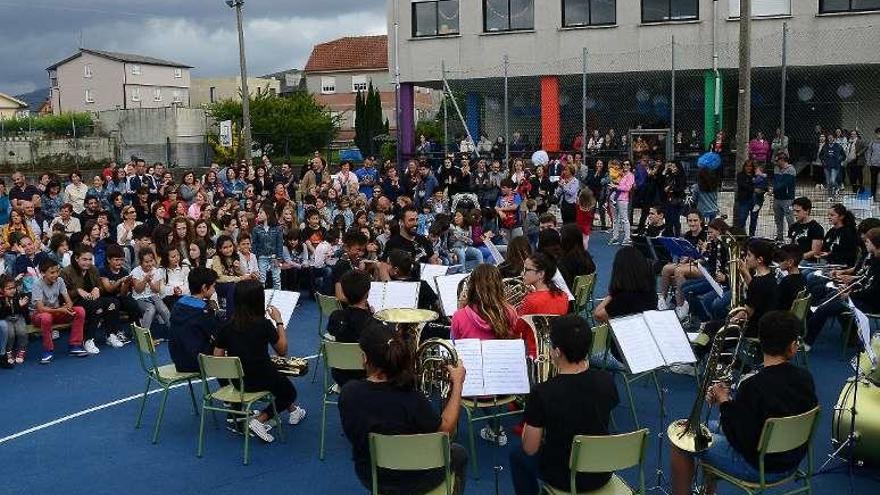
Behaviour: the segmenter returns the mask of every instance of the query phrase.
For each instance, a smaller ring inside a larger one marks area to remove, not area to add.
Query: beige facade
[[[27,109],[27,104],[24,102],[6,94],[0,92],[0,119],[7,119],[14,118]]]
[[[48,68],[53,113],[90,111],[94,112],[117,109],[142,108],[156,108],[172,106],[190,106],[190,67],[180,64],[141,56],[81,49],[79,53]]]
[[[230,99],[241,100],[241,76],[222,78],[197,78],[192,80],[190,91],[190,102],[192,107],[198,107],[218,101]],[[249,77],[247,81],[248,91],[252,98],[261,94],[279,94],[281,85],[279,80],[272,78]]]

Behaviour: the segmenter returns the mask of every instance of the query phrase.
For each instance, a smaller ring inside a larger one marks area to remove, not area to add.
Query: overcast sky
[[[220,0],[0,0],[0,92],[15,95],[48,86],[46,67],[76,52],[81,34],[84,47],[133,53],[168,59],[194,66],[193,77],[232,75],[238,74],[238,56],[234,12]],[[303,68],[313,44],[346,35],[382,34],[386,32],[384,0],[245,0],[245,37],[249,75],[260,75],[290,68]]]

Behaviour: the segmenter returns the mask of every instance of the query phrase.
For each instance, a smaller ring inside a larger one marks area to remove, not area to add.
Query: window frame
[[[162,93],[161,88],[154,88],[153,91],[153,101],[156,102],[161,102],[162,100]]]
[[[853,0],[847,0],[850,8],[843,10],[825,10],[823,7],[827,0],[818,0],[818,14],[846,14],[851,13],[874,12],[880,12],[880,7],[876,8],[870,8],[864,9],[862,8],[856,9],[852,8]]]
[[[183,73],[182,72],[182,68],[174,68],[174,78],[182,78]]]
[[[84,91],[84,102],[87,104],[91,104],[95,103],[94,95],[93,93],[93,89],[91,88],[85,88]]]
[[[513,0],[506,0],[508,6],[507,23],[508,27],[504,29],[491,30],[487,29],[487,5],[490,0],[482,0],[482,10],[483,24],[482,22],[483,33],[488,33],[492,34],[497,33],[520,32],[525,32],[534,31],[535,27],[534,26],[535,22],[534,18],[535,4],[535,0],[527,0],[531,1],[533,14],[531,27],[523,28],[511,28],[511,24],[510,5]]]
[[[461,0],[411,0],[411,14],[412,38],[425,38],[441,36],[457,36],[461,34]],[[445,33],[441,33],[440,26],[440,2],[455,1],[458,6],[458,28],[454,31],[450,31]],[[435,24],[433,34],[417,34],[418,23],[416,21],[416,6],[419,4],[433,4]]]
[[[326,95],[332,94],[336,94],[336,76],[321,76],[321,94]],[[330,82],[328,81],[332,81],[332,90],[330,84],[325,84],[325,82]]]
[[[172,90],[172,103],[182,103],[182,91],[179,89],[176,89]]]
[[[142,74],[142,70],[140,64],[132,64],[131,63],[130,68],[131,75],[140,75]]]
[[[614,0],[614,19],[610,22],[594,23],[592,20],[592,0],[561,0],[561,24],[562,28],[573,28],[597,26],[612,26],[617,24],[616,13],[617,15],[617,0]],[[587,5],[588,18],[590,20],[584,24],[566,24],[565,12],[566,2],[576,1],[583,2]]]
[[[778,18],[785,17],[792,17],[792,0],[785,0],[787,5],[787,12],[778,13],[760,14],[755,14],[755,2],[752,3],[752,13],[751,15],[753,19]],[[734,1],[738,7],[739,5],[739,0],[728,0],[729,19],[740,19],[741,15],[738,9],[736,15],[734,15],[733,7]]]
[[[678,19],[672,19],[670,18],[658,20],[646,20],[645,17],[645,5],[644,7],[645,0],[641,0],[641,24],[650,24],[682,22],[691,22],[700,20],[700,0],[695,0],[696,11],[693,17]],[[676,0],[666,0],[668,7],[668,15],[671,16],[672,12],[672,5]],[[685,0],[678,0],[683,2]]]
[[[91,63],[85,63],[83,67],[83,77],[86,78],[92,78],[93,76],[93,68]]]
[[[131,100],[134,102],[140,102],[141,100],[140,87],[133,87],[132,89],[131,96]]]
[[[366,75],[351,75],[351,89],[352,93],[356,93],[362,91],[366,92],[368,90],[369,82]],[[357,83],[355,82],[355,78],[362,78],[362,81],[359,79]],[[362,89],[358,88],[358,86],[363,85]]]

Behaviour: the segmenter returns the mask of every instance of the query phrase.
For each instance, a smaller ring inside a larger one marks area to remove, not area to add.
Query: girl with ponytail
[[[839,264],[849,267],[854,266],[858,255],[860,245],[854,214],[843,205],[838,203],[829,207],[827,215],[830,226],[824,236],[822,249],[817,257],[824,259],[830,264]]]
[[[467,292],[465,296],[465,306],[454,314],[451,323],[451,335],[453,339],[475,338],[483,340],[520,338],[515,326],[518,317],[515,308],[506,302],[501,276],[498,268],[487,264],[481,264],[471,273]]]

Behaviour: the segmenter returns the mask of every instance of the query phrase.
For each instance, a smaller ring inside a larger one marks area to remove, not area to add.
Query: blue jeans
[[[5,352],[6,348],[8,331],[8,326],[5,320],[0,319],[0,353]],[[0,358],[1,359],[5,359],[5,356]]]
[[[681,289],[688,304],[690,309],[697,317],[701,321],[705,321],[709,320],[707,312],[701,303],[701,297],[708,293],[715,293],[708,281],[702,278],[696,279],[688,280],[682,285]]]
[[[824,328],[828,320],[838,316],[842,313],[849,310],[848,306],[839,299],[835,300],[817,308],[815,312],[807,320],[807,334],[804,340],[806,344],[812,346],[815,342],[819,334]]]
[[[478,265],[483,263],[484,261],[482,252],[478,248],[471,246],[462,246],[454,248],[458,258],[458,264],[461,264],[465,272],[469,271]],[[470,260],[476,262],[471,264],[466,263]]]
[[[275,259],[269,256],[259,256],[258,261],[259,275],[261,284],[265,285],[267,271],[271,271],[272,275],[273,289],[277,290],[281,290],[281,284],[280,280],[281,276],[281,269],[278,264],[274,263]]]
[[[750,198],[745,200],[740,200],[736,202],[736,208],[735,223],[736,227],[745,230],[746,221],[750,216],[751,211],[754,205],[754,200]]]
[[[737,451],[731,446],[722,432],[717,421],[710,421],[709,427],[712,432],[713,442],[710,448],[702,452],[693,455],[703,462],[711,465],[717,469],[740,479],[756,483],[759,482],[760,474],[758,468],[752,465]],[[770,483],[786,478],[791,475],[793,471],[773,473],[765,472],[765,482]]]
[[[825,167],[824,169],[826,184],[829,189],[833,188],[836,189],[842,187],[842,182],[840,178],[840,169],[838,168]]]

